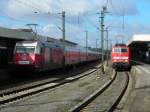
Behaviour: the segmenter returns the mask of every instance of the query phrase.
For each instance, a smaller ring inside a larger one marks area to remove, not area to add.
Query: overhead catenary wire
[[[25,23],[23,22],[28,22],[23,20],[17,19],[7,15],[6,13],[5,16],[0,16],[3,17],[4,17],[14,21]]]
[[[36,5],[32,5],[26,2],[24,2],[21,0],[17,0],[15,1],[21,4],[29,7],[37,10],[37,11],[41,11],[41,9],[36,7],[34,6]]]
[[[36,6],[38,5],[30,1],[30,3],[26,2],[24,2],[21,0],[17,0],[15,1],[19,3],[19,4],[27,6],[35,10],[33,13],[39,13],[40,11],[41,14],[51,15],[58,15],[60,13],[52,13],[49,11],[45,13],[42,12],[42,14],[41,12],[41,9],[39,7],[41,6],[37,7]]]
[[[122,0],[121,0],[123,8],[123,19],[122,28],[124,31],[125,27],[125,8]]]
[[[15,17],[12,16],[7,14],[6,12],[5,15],[3,17],[7,18],[13,21],[24,23],[30,23],[31,21],[24,20],[24,17],[23,19]],[[28,2],[24,2],[20,0],[19,0],[14,1],[20,4],[17,4],[21,6],[20,7],[23,5],[27,6],[40,11],[41,10],[36,7],[32,6],[33,5],[26,3]]]
[[[122,9],[122,14],[118,14],[118,12],[114,6],[112,0],[110,0],[110,4],[114,12],[115,13],[119,16],[122,16],[122,30],[124,30],[125,26],[125,8],[122,0],[121,1],[122,3],[120,4],[122,4],[120,8],[121,11]]]
[[[99,27],[90,20],[89,19],[88,17],[84,17],[84,19],[87,23],[88,21],[88,24],[97,29],[101,29]]]
[[[35,6],[37,5],[31,4],[29,3],[31,2],[25,2],[20,0],[16,0],[18,3],[23,4],[26,6],[30,7],[36,10],[37,11],[42,11],[37,7]],[[88,17],[84,17],[84,20],[86,20],[86,22],[95,28],[98,28],[98,26],[90,20],[89,19]],[[80,19],[78,15],[78,19],[77,22],[78,20],[78,25],[81,24],[80,21]],[[106,0],[106,6],[108,6],[109,2],[109,0]],[[11,18],[17,21],[20,21],[17,19]],[[78,31],[78,30],[77,29],[77,31]]]
[[[32,4],[25,2],[24,2],[21,0],[16,0],[17,2],[24,5],[34,9],[38,11],[40,11],[42,10],[37,7],[35,6],[37,5],[32,5],[33,3]],[[96,25],[90,22],[90,24],[94,27],[98,27]],[[80,24],[79,15],[78,17],[78,24]],[[108,0],[107,0],[107,4],[108,2]]]
[[[105,6],[108,7],[109,0],[106,0]]]
[[[41,12],[41,9],[37,7],[36,8],[37,4],[33,4],[33,1],[32,4],[30,0],[30,3],[25,1],[25,2],[21,0],[17,0],[15,1],[21,5],[23,5],[29,7],[36,10],[34,11],[36,12],[32,12],[34,13],[32,14]],[[47,13],[44,14],[51,15],[49,14],[53,15],[55,14],[51,13],[47,12]],[[19,21],[18,18],[17,21]],[[13,17],[12,19],[14,19]],[[43,13],[42,12],[42,14],[43,14]],[[57,14],[58,16],[58,13]],[[59,19],[60,19],[60,18],[59,17]]]
[[[113,4],[112,0],[109,1],[111,2],[109,2],[112,8],[112,10],[115,11],[113,12],[117,14],[118,13],[116,9]]]
[[[124,27],[125,23],[125,10],[123,6],[123,13],[122,14],[120,13],[119,15],[119,13],[114,5],[113,6],[112,0],[108,1],[110,0],[107,0],[105,6],[109,7],[107,6],[110,4],[112,8],[113,9],[115,14],[118,16],[122,16],[123,20],[122,18],[122,26],[120,27],[116,26],[112,26],[110,27],[115,27],[121,29],[119,28],[124,29],[125,25]],[[98,28],[100,28],[96,26],[98,25],[96,25],[88,19],[88,17],[83,18],[87,20],[85,21],[88,21],[89,24],[96,28]],[[121,8],[122,8],[122,7],[121,6]],[[101,29],[99,29],[99,30],[100,30]]]

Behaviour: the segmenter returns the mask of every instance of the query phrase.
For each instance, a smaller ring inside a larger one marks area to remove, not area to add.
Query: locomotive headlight
[[[125,60],[125,62],[128,62],[128,60]]]
[[[115,63],[117,60],[114,60]]]

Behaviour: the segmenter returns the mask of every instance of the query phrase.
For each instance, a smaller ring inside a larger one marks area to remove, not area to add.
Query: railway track
[[[52,78],[53,79],[64,78],[77,75],[82,73],[86,71],[91,68],[92,68],[98,64],[98,62],[91,62],[87,64],[88,63],[86,63],[78,65],[77,64],[75,69],[72,67],[68,67],[64,70],[60,69],[53,70],[51,71],[37,72],[39,73],[31,72],[32,73],[28,72],[22,73],[23,72],[17,73],[15,73],[11,71],[7,72],[2,72],[1,77],[5,77],[4,78],[0,78],[0,97],[4,92],[4,90],[11,88],[13,89],[21,85],[25,86],[25,84],[28,84],[33,82],[37,82],[41,80]]]
[[[129,80],[129,74],[127,73],[115,73],[114,75],[113,73],[112,79],[111,79],[96,91],[84,100],[74,107],[69,110],[69,112],[102,112],[106,111],[110,112],[114,111],[119,103],[123,97],[125,93],[128,86]]]
[[[97,68],[99,68],[102,66],[97,66],[95,69],[95,67],[92,69],[88,70],[88,71],[75,76],[70,77],[61,79],[50,80],[50,79],[40,82],[34,82],[34,84],[30,84],[25,86],[21,86],[14,89],[8,89],[0,92],[0,107],[4,107],[8,104],[13,103],[19,100],[20,99],[36,94],[43,91],[57,87],[61,85],[75,81],[81,78],[91,74],[91,73],[96,72]]]

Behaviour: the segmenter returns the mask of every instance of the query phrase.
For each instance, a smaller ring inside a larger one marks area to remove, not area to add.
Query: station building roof
[[[35,38],[35,34],[30,32],[28,32],[18,29],[12,29],[1,27],[0,28],[0,37],[7,38],[16,39],[29,40],[37,38],[38,39],[43,40],[47,40],[47,37],[45,36],[37,35]]]
[[[62,39],[58,40],[60,39],[56,39],[52,37],[50,37],[39,35],[35,35],[34,32],[33,34],[31,29],[12,29],[1,27],[0,28],[0,41],[5,39],[11,39],[26,40],[31,40],[38,39],[36,40],[46,41],[54,43],[58,43],[58,44],[62,42]],[[76,46],[79,44],[66,40],[65,39],[65,43],[68,45],[72,46]]]
[[[129,40],[128,45],[129,46],[133,44],[143,43],[147,43],[150,42],[150,34],[134,34],[136,35],[132,35],[134,36]]]

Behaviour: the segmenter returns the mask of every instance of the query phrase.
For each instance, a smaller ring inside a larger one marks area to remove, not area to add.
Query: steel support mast
[[[108,66],[108,63],[109,58],[108,54],[109,56],[108,45],[108,29],[106,27],[106,55],[107,61],[106,65]]]
[[[62,63],[64,69],[65,66],[65,11],[62,11],[62,38],[63,52],[63,60]]]
[[[88,31],[86,29],[85,33],[86,39],[86,60],[88,60]]]
[[[101,30],[101,48],[102,58],[101,56],[102,62],[102,70],[101,68],[103,74],[104,72],[104,16],[106,15],[104,15],[106,11],[106,7],[104,6],[103,5],[101,13],[101,17],[99,18],[101,18],[100,22],[101,22],[100,26]]]

